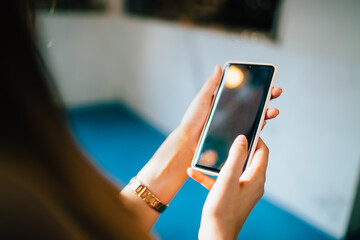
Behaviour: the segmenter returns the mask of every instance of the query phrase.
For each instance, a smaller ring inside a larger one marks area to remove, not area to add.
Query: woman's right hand
[[[230,149],[228,158],[221,170],[216,180],[198,171],[191,168],[188,169],[188,175],[210,190],[204,205],[203,209],[199,234],[199,239],[236,239],[244,223],[251,211],[259,200],[263,195],[264,191],[265,178],[269,152],[268,148],[260,138],[258,142],[257,147],[251,162],[244,172],[242,172],[247,156],[247,141],[245,135],[240,135],[235,140]]]

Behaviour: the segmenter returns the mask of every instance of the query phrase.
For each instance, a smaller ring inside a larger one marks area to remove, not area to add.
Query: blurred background
[[[166,137],[179,123],[187,107],[208,76],[212,73],[215,64],[223,65],[226,61],[265,62],[276,64],[279,70],[275,85],[283,88],[283,94],[280,99],[272,101],[270,105],[280,108],[280,115],[276,120],[270,121],[262,133],[263,138],[270,148],[270,158],[264,197],[253,211],[240,234],[242,239],[358,239],[360,226],[360,191],[359,184],[360,162],[360,74],[360,0],[338,0],[204,0],[200,1],[130,0],[90,0],[72,1],[66,0],[37,2],[37,31],[38,45],[54,77],[68,109],[71,126],[80,144],[97,166],[108,176],[120,186],[124,186],[150,158]],[[163,239],[196,239],[199,225],[202,206],[208,191],[189,179],[152,231],[154,235]]]

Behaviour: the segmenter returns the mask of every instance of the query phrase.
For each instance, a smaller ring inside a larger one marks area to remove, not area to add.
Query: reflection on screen
[[[250,149],[257,130],[266,99],[267,91],[270,86],[274,68],[271,66],[236,64],[230,64],[225,70],[222,86],[219,91],[222,91],[220,98],[215,101],[214,106],[210,115],[210,119],[205,129],[204,139],[202,139],[202,144],[196,166],[206,169],[214,170],[218,172],[226,161],[230,147],[234,140],[238,135],[243,134],[247,137]]]

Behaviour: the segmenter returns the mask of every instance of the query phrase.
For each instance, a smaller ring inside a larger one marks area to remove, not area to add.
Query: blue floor
[[[151,157],[164,140],[165,136],[120,104],[104,104],[71,109],[69,113],[70,123],[76,137],[84,149],[94,160],[97,165],[119,184],[123,185],[131,179]],[[290,214],[282,210],[264,199],[261,199],[249,217],[240,234],[239,238],[244,239],[315,239],[327,240],[332,238]],[[163,213],[154,228],[154,235],[163,239],[196,239],[199,226],[202,207],[208,192],[200,185],[189,179],[171,203],[169,208]]]

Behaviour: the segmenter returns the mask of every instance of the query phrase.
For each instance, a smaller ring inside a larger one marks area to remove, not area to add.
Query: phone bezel
[[[273,67],[274,70],[266,97],[265,103],[263,109],[253,142],[252,141],[251,146],[246,163],[243,170],[247,167],[251,160],[255,151],[260,134],[265,117],[266,112],[271,96],[271,91],[274,85],[275,80],[277,73],[277,69],[276,65],[267,63],[240,62],[236,61],[229,61],[224,64],[223,71],[220,84],[218,89],[216,93],[208,116],[201,133],[197,147],[195,151],[191,165],[192,168],[202,172],[209,175],[217,176],[221,172],[209,167],[204,166],[198,167],[195,162],[201,152],[200,149],[203,144],[204,138],[208,130],[208,126],[212,119],[218,102],[220,98],[222,91],[224,87],[224,76],[226,67],[230,64],[256,65]]]

